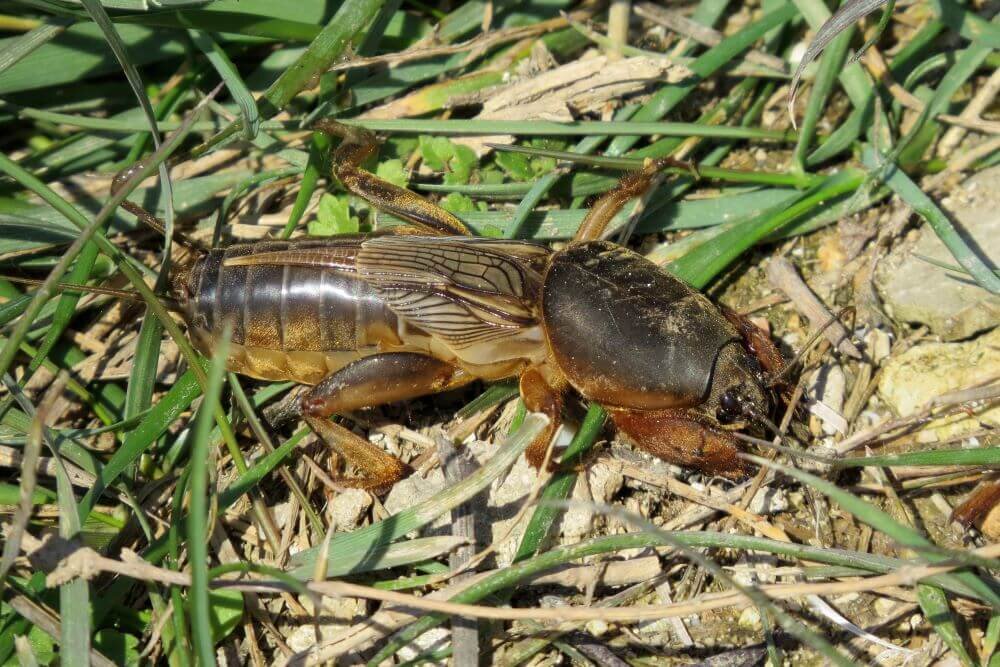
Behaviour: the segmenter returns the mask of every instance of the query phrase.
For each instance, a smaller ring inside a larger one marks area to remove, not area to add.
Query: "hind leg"
[[[394,352],[374,355],[360,359],[333,373],[302,397],[300,406],[303,417],[313,431],[360,471],[359,478],[342,478],[338,481],[346,485],[380,492],[389,488],[409,473],[409,468],[401,461],[345,428],[328,420],[332,415],[444,391],[470,382],[473,378],[456,367],[428,356],[406,352]]]

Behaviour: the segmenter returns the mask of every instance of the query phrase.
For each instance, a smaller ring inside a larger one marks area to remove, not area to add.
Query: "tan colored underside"
[[[527,359],[511,359],[492,364],[469,364],[456,357],[453,351],[433,338],[425,338],[417,342],[422,344],[385,347],[367,347],[357,350],[319,351],[283,351],[230,343],[226,369],[241,375],[269,381],[289,381],[309,385],[316,385],[329,375],[362,358],[384,352],[414,352],[431,356],[456,365],[475,377],[487,381],[493,381],[516,375],[529,363]],[[211,356],[216,352],[213,337],[202,330],[192,329],[190,334],[196,348],[204,355]]]

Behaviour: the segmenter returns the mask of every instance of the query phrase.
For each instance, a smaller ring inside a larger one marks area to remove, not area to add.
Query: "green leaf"
[[[231,634],[238,625],[244,614],[244,599],[241,592],[233,590],[222,589],[209,591],[210,617],[213,642],[217,644]]]
[[[111,629],[103,629],[95,634],[93,640],[94,648],[118,665],[140,665],[139,646],[139,641],[137,637]]]
[[[450,212],[457,214],[474,212],[476,208],[475,204],[471,198],[465,195],[459,193],[453,192],[440,201],[440,206]]]
[[[40,629],[38,626],[32,625],[30,630],[27,635],[29,643],[36,659],[40,665],[47,665],[55,663],[57,655],[54,641],[52,637]]]
[[[467,146],[458,144],[453,144],[453,157],[449,163],[449,167],[450,171],[445,175],[444,180],[445,184],[461,184],[468,183],[472,173],[478,165],[478,159],[474,151]]]
[[[321,197],[317,214],[317,219],[308,223],[307,229],[310,236],[332,236],[359,232],[359,221],[357,217],[351,216],[348,196],[336,196],[325,192]]]
[[[513,179],[517,181],[526,181],[531,180],[534,176],[534,172],[531,164],[527,156],[517,153],[505,152],[501,152],[496,155],[495,160],[498,165]]]
[[[435,137],[427,135],[419,135],[419,148],[422,160],[430,168],[436,171],[442,171],[446,169],[448,160],[452,157],[453,153],[451,148],[452,144],[445,137]]]
[[[408,183],[407,175],[402,159],[389,159],[379,163],[376,169],[376,175],[384,180],[400,187],[407,187]]]

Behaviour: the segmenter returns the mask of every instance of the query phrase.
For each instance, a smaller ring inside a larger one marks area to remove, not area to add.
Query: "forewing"
[[[457,348],[461,348],[516,335],[525,328],[537,324],[536,304],[541,282],[539,270],[550,252],[545,248],[524,242],[442,237],[384,237],[364,241],[357,257],[357,269],[360,277],[375,288],[397,315]]]

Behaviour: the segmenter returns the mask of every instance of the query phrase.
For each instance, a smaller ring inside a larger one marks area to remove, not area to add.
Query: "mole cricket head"
[[[712,375],[712,379],[708,397],[702,407],[708,417],[725,426],[741,423],[755,425],[765,425],[771,410],[771,401],[766,385],[765,375],[756,359],[741,345],[734,342],[720,350]]]

